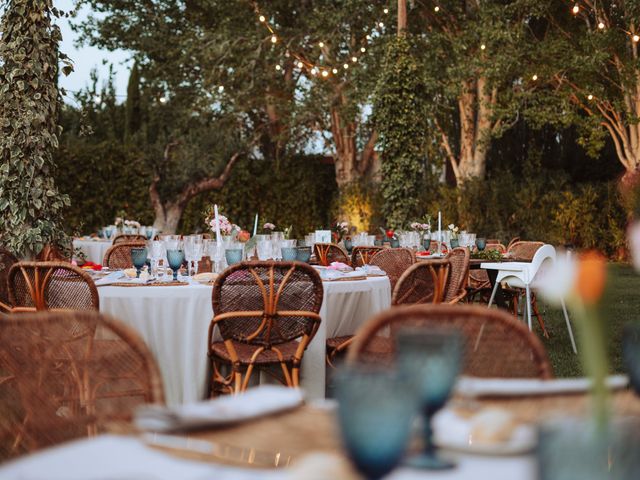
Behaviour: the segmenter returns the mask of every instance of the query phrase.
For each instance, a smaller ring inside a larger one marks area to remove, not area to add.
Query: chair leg
[[[566,307],[564,300],[565,299],[561,299],[561,304],[566,323],[572,346],[572,347],[574,354],[577,354],[577,350],[571,325]]]
[[[491,307],[492,304],[495,298],[495,297],[499,283],[497,280],[492,291],[492,293],[488,303],[488,308]]]
[[[529,330],[532,331],[531,307],[531,298],[529,285],[526,285],[526,305],[527,319]]]
[[[543,319],[541,315],[540,314],[537,303],[537,298],[534,292],[532,295],[532,302],[533,312],[537,319],[539,325],[542,330],[543,336],[549,340],[550,336],[547,330]]]

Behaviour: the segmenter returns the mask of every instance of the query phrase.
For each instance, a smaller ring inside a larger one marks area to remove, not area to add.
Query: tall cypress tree
[[[136,61],[132,67],[128,83],[127,92],[127,97],[125,109],[125,140],[126,142],[130,141],[132,136],[138,131],[141,125],[141,104],[140,81],[140,76],[139,69]]]
[[[10,0],[5,3],[6,9],[0,24],[0,133],[0,242],[18,255],[28,257],[36,255],[45,244],[62,245],[66,237],[62,229],[62,209],[69,203],[68,196],[59,194],[52,176],[54,165],[52,154],[57,149],[60,128],[57,124],[60,102],[57,85],[58,61],[63,60],[65,74],[71,67],[67,57],[57,51],[61,37],[60,29],[52,22],[52,16],[60,14],[53,7],[51,0]]]

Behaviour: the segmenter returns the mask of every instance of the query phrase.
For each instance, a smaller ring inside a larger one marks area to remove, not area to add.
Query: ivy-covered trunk
[[[59,59],[66,65],[62,68],[66,74],[71,68],[69,60],[57,51],[61,37],[60,30],[52,21],[52,15],[60,15],[53,7],[51,0],[10,0],[4,3],[6,8],[0,25],[0,243],[21,257],[31,257],[40,252],[45,244],[62,246],[65,240],[61,216],[62,210],[69,201],[67,196],[59,194],[52,177],[54,166],[52,154],[58,147],[59,128],[57,124],[60,99],[57,86],[58,65]]]

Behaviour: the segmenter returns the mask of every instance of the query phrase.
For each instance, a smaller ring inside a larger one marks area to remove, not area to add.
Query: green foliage
[[[68,196],[59,194],[53,179],[54,166],[52,155],[58,147],[58,126],[59,94],[57,86],[58,61],[63,60],[63,71],[69,72],[71,62],[57,50],[61,37],[60,30],[52,21],[52,17],[60,15],[47,0],[12,0],[7,2],[0,28],[0,242],[18,255],[29,256],[37,254],[46,243],[62,246],[65,242],[61,216],[62,210],[69,202]]]
[[[125,141],[130,141],[132,136],[140,129],[142,112],[140,85],[140,73],[137,63],[134,63],[131,70],[127,88],[127,98],[125,106]]]
[[[282,231],[291,224],[293,227],[292,238],[302,238],[305,234],[318,228],[330,228],[333,220],[332,216],[331,205],[337,191],[333,166],[322,162],[322,157],[299,156],[282,159],[281,172],[273,170],[269,162],[259,159],[245,159],[238,163],[231,178],[222,190],[201,195],[191,202],[185,212],[180,230],[184,232],[201,231],[207,228],[204,223],[204,212],[208,206],[216,203],[224,209],[225,213],[231,221],[252,232],[256,212],[260,215],[259,231],[266,220],[273,223]]]
[[[384,201],[383,210],[389,226],[396,228],[403,226],[413,219],[418,213],[418,193],[424,176],[423,163],[428,125],[427,118],[426,89],[420,78],[421,66],[406,36],[401,36],[389,42],[378,86],[374,98],[374,122],[379,134],[379,145],[382,150],[381,180],[381,190]]]

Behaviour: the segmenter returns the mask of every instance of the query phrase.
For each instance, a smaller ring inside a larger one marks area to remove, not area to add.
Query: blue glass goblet
[[[297,248],[295,247],[283,247],[281,248],[282,260],[287,261],[295,261],[297,258]]]
[[[400,246],[399,239],[395,238],[391,238],[390,240],[390,244],[391,248],[399,248]]]
[[[351,255],[353,247],[353,243],[351,239],[349,238],[345,238],[343,241],[345,248],[349,254],[350,255]]]
[[[243,258],[243,248],[232,248],[230,249],[225,249],[225,257],[226,261],[229,266],[241,262]]]
[[[140,277],[142,267],[146,264],[147,258],[147,249],[143,247],[141,248],[132,248],[130,251],[133,264],[136,269],[136,278]]]
[[[640,324],[625,324],[622,337],[622,347],[623,359],[629,378],[631,385],[637,394],[640,395]]]
[[[453,237],[450,241],[450,245],[452,249],[457,248],[459,247],[459,243],[458,239],[453,239]]]
[[[365,368],[361,365],[349,365],[337,372],[335,377],[336,397],[338,404],[338,417],[342,439],[351,460],[359,472],[367,479],[380,479],[390,472],[400,462],[406,450],[411,431],[411,424],[418,410],[417,397],[410,389],[411,385],[390,370]]]
[[[296,260],[302,262],[308,263],[310,260],[312,247],[298,247],[297,249],[297,253]]]
[[[112,235],[112,230],[110,228],[106,228],[104,231],[105,235],[107,239],[110,239]]]
[[[484,238],[476,238],[475,243],[476,246],[479,251],[484,251],[486,247],[486,239]]]
[[[444,406],[450,395],[460,369],[462,358],[463,343],[461,335],[457,331],[419,328],[408,328],[398,332],[397,339],[398,365],[400,370],[408,374],[414,381],[424,418],[424,452],[409,459],[408,464],[413,467],[436,470],[452,468],[454,464],[438,456],[433,442],[432,419],[436,412]]]
[[[151,239],[153,235],[153,228],[146,227],[146,236],[147,240],[151,240]]]
[[[178,272],[180,268],[184,262],[185,258],[184,251],[182,250],[167,250],[167,259],[170,267],[173,273],[173,280],[177,281]]]

